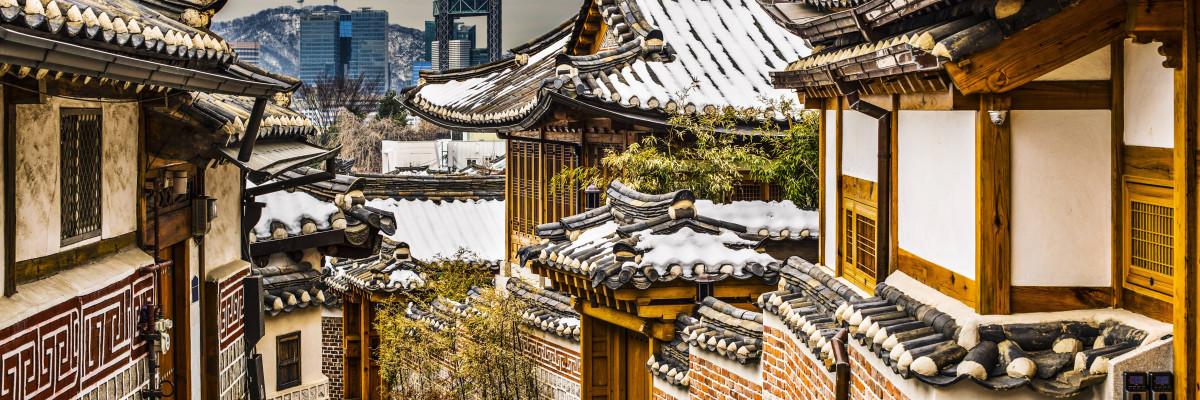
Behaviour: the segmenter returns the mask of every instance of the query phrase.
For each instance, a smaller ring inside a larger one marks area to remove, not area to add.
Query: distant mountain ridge
[[[287,6],[266,9],[251,15],[226,21],[213,22],[212,27],[213,31],[228,41],[254,41],[260,44],[260,65],[269,70],[295,76],[299,75],[299,37],[300,19],[305,13],[315,11],[347,11],[341,7],[329,5],[309,6],[303,9]],[[391,80],[393,87],[399,89],[410,78],[412,62],[419,59],[423,53],[423,31],[390,23],[388,33],[388,41],[391,58]]]

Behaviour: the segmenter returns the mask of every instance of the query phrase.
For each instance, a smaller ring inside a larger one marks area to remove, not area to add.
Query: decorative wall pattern
[[[234,341],[235,346],[222,350],[218,356],[219,362],[218,366],[220,371],[219,382],[219,386],[220,400],[239,400],[247,398],[246,385],[246,374],[244,337],[240,337]]]
[[[582,374],[581,358],[578,348],[567,348],[533,334],[527,334],[522,342],[522,350],[533,357],[538,367],[537,375],[542,386],[540,393],[543,400],[577,400],[581,391],[581,385],[580,381]]]
[[[218,305],[219,335],[219,391],[221,400],[238,400],[246,398],[246,375],[245,354],[246,350],[244,332],[244,304],[245,300],[242,280],[251,273],[248,267],[218,282],[220,297]]]
[[[326,383],[321,383],[323,384],[316,385],[273,397],[268,400],[316,400],[337,399],[341,396],[332,396],[330,393],[330,385]]]
[[[33,400],[67,398],[94,391],[98,387],[107,387],[119,372],[129,370],[132,365],[144,358],[145,352],[140,341],[136,336],[138,309],[152,301],[155,295],[155,282],[152,275],[132,275],[102,289],[73,298],[34,315],[14,325],[0,329],[0,400]],[[123,389],[129,389],[130,384],[123,384]]]

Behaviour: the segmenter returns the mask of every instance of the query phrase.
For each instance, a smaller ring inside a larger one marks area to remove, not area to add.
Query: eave
[[[0,62],[37,69],[76,74],[152,86],[158,86],[182,90],[210,92],[253,97],[268,96],[278,92],[291,90],[292,84],[233,65],[229,68],[230,76],[160,63],[21,32],[0,25]]]

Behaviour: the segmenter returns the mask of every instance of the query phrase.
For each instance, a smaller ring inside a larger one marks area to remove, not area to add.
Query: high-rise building
[[[433,64],[429,61],[416,61],[412,64],[411,71],[411,79],[408,84],[408,86],[414,86],[420,83],[420,71],[431,70],[433,69]]]
[[[455,39],[449,42],[449,69],[456,69],[471,67],[472,45],[472,41]]]
[[[234,50],[240,60],[253,65],[259,65],[260,57],[260,44],[256,41],[232,41],[227,44]]]
[[[389,89],[388,78],[388,69],[389,65],[387,36],[388,24],[388,12],[381,10],[373,10],[365,7],[350,13],[350,18],[352,22],[352,31],[351,52],[347,74],[350,78],[362,76],[369,81],[376,83],[381,91]]]
[[[363,8],[349,12],[313,12],[301,17],[300,42],[300,80],[311,83],[324,78],[333,79],[343,79],[364,76],[378,86],[380,91],[390,89],[388,46],[387,42],[388,16],[386,11]]]
[[[450,69],[464,68],[488,62],[489,58],[489,52],[487,48],[476,48],[477,40],[477,26],[455,21],[453,29],[453,33],[449,42],[451,50],[449,55]],[[423,60],[430,61],[436,71],[440,63],[435,36],[436,25],[434,21],[425,21],[425,50]]]
[[[302,16],[300,23],[300,80],[311,83],[326,78],[338,78],[344,76],[343,61],[340,39],[340,27],[341,13],[323,12],[314,12]]]

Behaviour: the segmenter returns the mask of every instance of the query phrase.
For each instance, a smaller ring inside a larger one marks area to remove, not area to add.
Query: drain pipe
[[[888,110],[861,99],[857,90],[844,94],[850,108],[877,120],[878,156],[877,178],[878,182],[877,209],[877,241],[876,278],[886,276],[890,270],[891,250],[890,246],[891,240],[890,224],[892,211],[891,206],[892,180],[891,171],[892,149],[891,122],[892,115]]]

